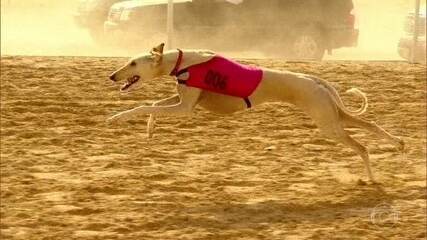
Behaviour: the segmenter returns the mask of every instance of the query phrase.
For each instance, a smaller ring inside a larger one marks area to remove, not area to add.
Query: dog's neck
[[[179,70],[187,68],[193,65],[205,62],[211,59],[215,56],[215,53],[205,50],[183,50],[183,54],[181,62],[179,65]],[[166,75],[170,74],[177,64],[179,54],[178,50],[171,50],[164,53],[162,61],[161,74]]]

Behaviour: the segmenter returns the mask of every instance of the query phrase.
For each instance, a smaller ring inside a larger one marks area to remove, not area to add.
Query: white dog
[[[268,102],[289,102],[304,110],[314,121],[319,128],[326,136],[336,140],[348,146],[360,155],[364,162],[369,179],[374,182],[371,170],[367,148],[351,137],[343,128],[348,127],[363,128],[379,136],[388,140],[400,150],[404,149],[404,142],[399,138],[390,134],[373,122],[368,122],[356,117],[366,111],[367,105],[367,98],[362,92],[356,89],[348,90],[362,98],[363,104],[359,110],[353,112],[346,109],[337,92],[329,83],[324,80],[305,74],[243,66],[224,58],[220,58],[215,53],[204,50],[174,50],[163,52],[164,43],[152,49],[150,54],[142,55],[130,60],[127,64],[112,74],[109,78],[114,81],[125,79],[127,80],[122,88],[122,91],[132,89],[135,83],[143,79],[151,79],[170,74],[178,79],[177,94],[168,98],[156,102],[151,106],[141,106],[115,115],[107,120],[111,122],[122,121],[144,114],[150,114],[147,126],[149,137],[153,136],[155,117],[163,115],[189,115],[197,104],[212,112],[228,114]],[[241,87],[246,79],[238,79],[232,74],[246,77],[249,87]],[[231,68],[223,73],[221,68]],[[199,84],[206,84],[205,88]],[[207,69],[204,73],[203,67]]]

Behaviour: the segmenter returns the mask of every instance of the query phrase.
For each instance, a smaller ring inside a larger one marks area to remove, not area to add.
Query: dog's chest
[[[259,84],[262,78],[263,72],[260,68],[244,65],[220,56],[216,56],[207,62],[188,67],[187,69],[181,70],[177,77],[180,81],[185,82],[186,86],[194,87],[213,92],[236,97],[246,98],[252,94]]]

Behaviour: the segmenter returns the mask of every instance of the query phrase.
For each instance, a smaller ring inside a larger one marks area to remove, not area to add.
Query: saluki
[[[400,150],[404,149],[404,143],[402,139],[392,135],[374,123],[363,120],[356,116],[364,113],[368,107],[367,98],[364,93],[354,87],[348,91],[358,95],[363,101],[361,108],[356,111],[350,111],[344,105],[337,91],[326,81],[310,75],[285,71],[280,71],[243,65],[206,50],[178,50],[163,51],[164,44],[160,44],[149,53],[138,56],[132,59],[110,76],[111,81],[126,80],[121,90],[128,91],[143,80],[158,79],[163,76],[168,75],[173,76],[177,82],[177,94],[154,103],[150,106],[141,106],[116,114],[106,121],[111,122],[123,121],[142,114],[149,114],[147,129],[149,137],[153,136],[156,116],[185,115],[190,114],[197,105],[216,113],[228,114],[269,102],[288,102],[304,110],[313,120],[324,135],[346,145],[352,149],[363,159],[369,180],[375,182],[371,169],[367,148],[351,137],[345,128],[350,127],[362,128],[388,140]]]

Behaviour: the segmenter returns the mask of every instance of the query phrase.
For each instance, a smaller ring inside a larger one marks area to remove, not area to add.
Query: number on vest
[[[225,90],[227,86],[227,80],[228,80],[227,76],[222,75],[218,72],[212,71],[213,70],[209,70],[205,77],[204,81],[207,85],[212,87],[216,89]]]

